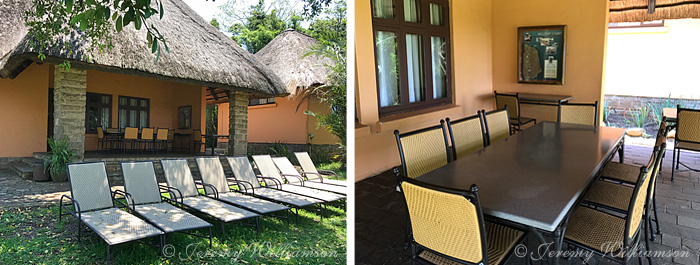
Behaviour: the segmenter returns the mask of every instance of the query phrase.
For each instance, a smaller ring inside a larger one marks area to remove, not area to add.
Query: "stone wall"
[[[59,67],[56,67],[54,77],[54,139],[59,139],[68,138],[72,149],[75,149],[78,160],[82,160],[84,153],[85,129],[86,91],[87,71],[74,68],[73,66],[68,72]]]
[[[679,103],[682,107],[691,108],[696,108],[700,107],[700,100],[690,99],[680,99],[653,97],[630,96],[616,95],[611,95],[605,94],[605,105],[602,106],[610,108],[612,111],[620,113],[621,112],[629,112],[629,110],[638,111],[641,107],[645,107],[649,108],[650,104],[657,106],[662,106],[666,104],[674,106]]]
[[[241,91],[233,91],[229,93],[229,139],[228,152],[230,155],[241,156],[247,155],[247,135],[248,113],[248,104],[249,94]]]

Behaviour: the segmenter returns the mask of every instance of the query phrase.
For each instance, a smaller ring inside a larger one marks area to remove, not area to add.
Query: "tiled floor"
[[[396,177],[390,172],[385,172],[377,176],[356,183],[356,264],[407,264],[411,262],[408,250],[403,249],[406,210],[400,193],[396,192]],[[683,168],[676,172],[675,181],[671,182],[672,151],[669,150],[664,160],[657,191],[657,201],[662,235],[656,242],[652,242],[651,250],[670,251],[676,250],[687,257],[654,258],[654,264],[679,264],[700,265],[700,173]],[[636,146],[628,144],[625,149],[625,163],[640,165],[647,162],[652,151],[651,147]],[[681,161],[693,168],[700,169],[700,153],[683,153]],[[508,264],[526,264],[524,258],[513,257]],[[562,260],[561,264],[582,264],[580,259]],[[594,259],[590,264],[617,264],[611,262]],[[535,238],[530,238],[530,250],[536,247]],[[637,259],[633,259],[630,264],[638,264]]]

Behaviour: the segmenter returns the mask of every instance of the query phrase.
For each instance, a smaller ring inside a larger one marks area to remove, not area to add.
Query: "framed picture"
[[[192,105],[187,105],[189,106],[180,106],[178,109],[178,129],[190,129],[191,127],[192,109]]]
[[[562,85],[564,80],[564,73],[566,45],[565,25],[553,25],[549,26],[518,27],[518,83],[545,84]]]

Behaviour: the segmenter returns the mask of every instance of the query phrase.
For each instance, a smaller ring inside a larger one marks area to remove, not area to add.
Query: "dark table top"
[[[544,102],[552,103],[565,102],[573,98],[571,95],[557,95],[547,94],[525,93],[520,93],[518,94],[519,96],[521,101]]]
[[[568,212],[592,180],[594,176],[612,154],[615,147],[622,139],[625,130],[617,128],[599,127],[543,122],[488,147],[421,176],[418,180],[442,186],[466,190],[473,184],[477,184],[484,213],[489,215],[551,232],[560,224]]]

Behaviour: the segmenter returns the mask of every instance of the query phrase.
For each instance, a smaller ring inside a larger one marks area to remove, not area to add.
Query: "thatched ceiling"
[[[610,0],[610,11],[609,22],[613,23],[622,22],[636,22],[669,19],[700,18],[700,0],[657,0],[653,1],[654,10],[653,14],[649,14],[649,0]]]
[[[333,63],[331,59],[321,56],[315,55],[303,56],[310,51],[310,48],[318,43],[318,41],[309,36],[292,29],[288,29],[280,33],[269,43],[254,55],[257,60],[267,66],[285,82],[288,92],[294,94],[297,89],[303,89],[317,85],[323,84],[327,82],[329,73],[326,65],[330,65]]]
[[[110,52],[96,55],[90,63],[82,61],[87,43],[77,38],[78,32],[74,32],[69,36],[63,36],[46,53],[46,62],[57,63],[67,59],[75,67],[156,78],[199,86],[218,87],[228,90],[241,90],[265,96],[283,96],[288,94],[283,81],[268,68],[254,59],[252,55],[240,47],[228,37],[213,27],[180,0],[162,0],[165,11],[163,20],[153,19],[153,23],[167,39],[170,53],[162,52],[159,61],[155,62],[156,57],[147,46],[145,31],[137,31],[132,26],[126,27],[121,33],[112,32],[114,47]],[[23,12],[29,8],[32,1],[22,0],[0,0],[0,68],[0,77],[4,78],[13,77],[26,66],[27,62],[36,61],[37,53],[27,45],[29,38],[23,19]],[[71,41],[77,50],[70,54],[61,44],[65,40]]]

